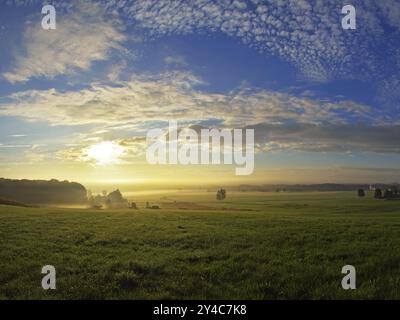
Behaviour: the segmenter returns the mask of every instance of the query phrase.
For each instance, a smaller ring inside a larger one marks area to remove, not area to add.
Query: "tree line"
[[[83,204],[87,202],[87,192],[84,186],[75,182],[53,180],[16,180],[0,178],[0,198],[6,199],[8,200],[21,202],[27,204]]]

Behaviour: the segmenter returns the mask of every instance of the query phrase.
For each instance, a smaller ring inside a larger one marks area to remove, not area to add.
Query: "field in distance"
[[[130,200],[138,202],[139,208],[143,208],[146,201],[159,205],[161,210],[140,209],[136,210],[105,210],[34,208],[0,206],[0,299],[310,299],[400,299],[400,201],[374,200],[371,193],[365,198],[358,198],[356,193],[258,193],[252,192],[228,193],[226,201],[216,201],[214,193],[171,192],[160,194],[144,195]],[[355,266],[357,271],[357,290],[344,291],[341,286],[341,267],[349,264]],[[41,287],[41,268],[45,265],[55,265],[57,272],[57,290],[44,291]]]

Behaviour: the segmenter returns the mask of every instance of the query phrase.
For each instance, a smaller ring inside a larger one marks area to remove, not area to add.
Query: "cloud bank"
[[[187,126],[196,124],[213,123],[225,128],[255,128],[257,141],[259,150],[290,150],[320,152],[345,152],[352,151],[392,153],[400,153],[400,143],[397,138],[400,134],[399,117],[394,115],[388,119],[384,114],[380,114],[368,106],[345,100],[333,101],[322,101],[315,98],[293,96],[287,93],[241,88],[225,94],[205,92],[206,84],[193,74],[185,72],[168,72],[158,75],[138,75],[127,81],[121,81],[116,85],[94,84],[89,88],[78,91],[32,90],[14,93],[0,100],[0,116],[9,116],[18,117],[28,121],[40,121],[57,126],[95,125],[97,131],[85,138],[96,137],[113,132],[118,139],[118,132],[126,132],[130,129],[141,127],[148,129],[155,126],[164,126],[167,120],[176,120]]]

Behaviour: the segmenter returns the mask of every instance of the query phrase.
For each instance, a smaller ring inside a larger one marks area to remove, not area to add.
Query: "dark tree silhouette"
[[[217,191],[217,195],[216,196],[217,200],[224,200],[226,197],[226,191],[225,189],[221,189]]]
[[[384,199],[392,199],[394,196],[394,194],[392,190],[390,189],[386,189],[384,192]]]
[[[93,196],[89,199],[89,203],[94,207],[99,206],[104,207],[109,209],[113,209],[128,208],[129,204],[127,199],[123,198],[122,193],[118,189],[114,191],[105,196],[100,194],[94,197]]]
[[[382,192],[382,190],[380,189],[376,189],[375,191],[374,198],[377,199],[381,199],[383,195]]]
[[[365,191],[362,189],[358,189],[358,196],[361,197],[365,197]]]
[[[41,180],[22,180],[0,179],[0,197],[6,199],[20,202],[28,204],[83,204],[87,202],[87,192],[84,186],[78,183],[66,181],[59,181],[54,179],[49,181]]]

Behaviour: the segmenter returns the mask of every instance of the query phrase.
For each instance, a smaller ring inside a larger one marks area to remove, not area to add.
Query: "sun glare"
[[[124,148],[112,142],[108,141],[105,141],[100,143],[90,146],[87,151],[87,159],[95,161],[99,165],[108,165],[117,163],[119,159],[124,153]]]

